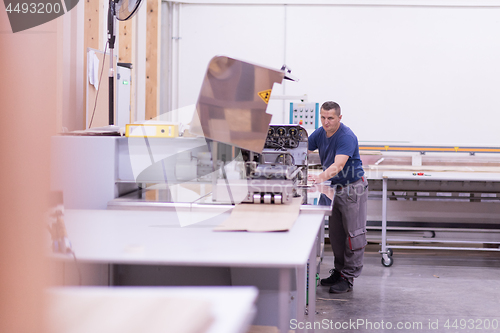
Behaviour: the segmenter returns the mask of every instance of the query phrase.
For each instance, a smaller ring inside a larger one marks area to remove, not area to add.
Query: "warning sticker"
[[[266,104],[268,104],[271,94],[272,89],[269,89],[264,91],[258,92],[258,95],[263,99]]]

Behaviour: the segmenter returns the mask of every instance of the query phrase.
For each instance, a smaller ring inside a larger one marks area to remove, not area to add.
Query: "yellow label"
[[[271,94],[272,89],[269,89],[264,91],[258,92],[259,97],[261,97],[264,101],[267,105],[268,104]]]
[[[160,124],[156,125],[150,124],[127,124],[126,127],[126,134],[125,132],[126,137],[148,137],[167,138],[171,138],[179,136],[178,129],[178,125],[166,124]]]
[[[178,136],[177,132],[178,131],[174,131],[174,126],[172,125],[159,125],[157,126],[156,127],[156,137],[173,137],[177,136]],[[175,132],[175,136],[174,136],[174,132]]]

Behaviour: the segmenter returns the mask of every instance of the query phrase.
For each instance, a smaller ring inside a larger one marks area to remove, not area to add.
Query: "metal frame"
[[[387,211],[388,189],[388,179],[399,180],[405,180],[410,179],[406,176],[399,177],[390,173],[382,175],[382,232],[381,249],[379,252],[382,256],[381,264],[387,267],[391,267],[394,261],[392,257],[393,253],[392,249],[421,249],[444,250],[463,250],[486,251],[493,251],[500,252],[500,248],[482,248],[459,246],[454,247],[448,246],[429,246],[407,245],[388,245],[387,228]],[[423,243],[464,244],[481,244],[485,243],[492,244],[500,244],[500,241],[461,240],[436,239],[426,239],[418,240],[418,242]],[[464,181],[462,182],[478,181],[474,178],[483,178],[484,181],[500,183],[500,178],[494,176],[499,176],[497,175],[486,176],[482,175],[474,177],[472,175],[468,178],[460,179],[453,179],[453,181]],[[397,242],[415,242],[415,239],[407,238],[391,238],[390,241]],[[444,180],[439,178],[420,178],[419,182],[424,181],[428,179],[432,181],[440,181]],[[464,229],[449,229],[456,232],[459,231],[468,231]],[[412,230],[422,230],[417,228],[409,228]],[[444,177],[446,181],[451,180]],[[495,232],[500,232],[496,229]]]

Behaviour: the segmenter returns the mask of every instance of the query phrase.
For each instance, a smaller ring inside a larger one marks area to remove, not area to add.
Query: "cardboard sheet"
[[[280,331],[278,327],[274,326],[268,326],[252,325],[250,328],[246,333],[280,333]],[[292,333],[296,332],[294,331],[296,330],[290,330],[287,332]]]
[[[216,231],[237,231],[260,232],[287,231],[291,229],[299,214],[302,197],[294,198],[290,204],[274,205],[276,204],[239,204],[233,209],[229,218],[225,220],[222,224],[213,229]]]
[[[246,333],[279,333],[279,331],[278,327],[274,326],[268,326],[252,325],[250,328]]]

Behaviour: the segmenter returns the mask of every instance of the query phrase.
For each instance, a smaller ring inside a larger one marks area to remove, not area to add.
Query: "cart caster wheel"
[[[393,253],[393,250],[391,248],[387,248],[387,253],[389,257],[392,257]]]
[[[393,258],[389,256],[386,262],[383,257],[381,260],[382,265],[386,267],[389,267],[393,265]]]

